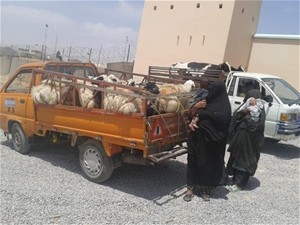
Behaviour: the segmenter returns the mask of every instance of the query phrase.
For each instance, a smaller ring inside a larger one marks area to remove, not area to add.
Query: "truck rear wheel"
[[[80,152],[80,156],[79,157],[81,169],[83,170],[84,174],[85,177],[89,180],[96,183],[100,183],[103,182],[108,179],[112,175],[113,169],[113,163],[111,158],[107,156],[104,150],[102,145],[98,141],[92,140],[87,140],[86,142],[82,144],[79,148]]]
[[[29,139],[23,130],[20,124],[18,123],[13,123],[11,131],[12,137],[13,146],[16,151],[22,154],[25,154],[29,152],[30,150]]]

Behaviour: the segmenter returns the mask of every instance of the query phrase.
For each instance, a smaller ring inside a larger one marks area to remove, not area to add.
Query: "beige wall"
[[[235,0],[203,1],[196,0],[184,1],[163,1],[145,0],[143,15],[141,22],[139,37],[134,68],[134,72],[139,73],[147,73],[149,65],[164,66],[168,66],[177,62],[186,62],[190,61],[216,63],[217,64],[223,62],[226,46],[232,47],[231,43],[235,42],[234,34],[228,43],[228,38],[230,27],[236,25],[232,21],[233,12],[235,4]],[[233,30],[237,32],[251,36],[247,39],[251,39],[253,27],[251,24],[251,31],[245,31],[245,28],[241,29],[237,28]],[[169,9],[172,4],[174,9]],[[243,28],[243,23],[238,25]],[[228,57],[233,58],[228,52]],[[198,2],[200,7],[196,8]],[[249,42],[246,47],[249,48]],[[237,48],[241,49],[242,45]],[[219,7],[222,3],[222,8]],[[253,7],[258,10],[257,7]],[[255,26],[256,30],[256,21]]]
[[[261,5],[261,1],[240,0],[235,2],[234,11],[233,9],[232,18],[229,30],[226,48],[223,61],[228,61],[232,66],[237,67],[241,65],[244,67],[247,67],[249,60],[252,44],[252,36],[256,33]]]
[[[146,0],[144,4],[144,8],[136,54],[134,72],[139,73],[147,73],[149,65],[164,66],[168,66],[176,62],[187,62],[191,61],[202,62],[206,62],[218,64],[228,60],[235,67],[241,65],[247,68],[252,44],[252,37],[256,32],[261,4],[261,0],[221,0],[217,1],[213,0],[209,1],[194,0],[186,1],[181,0],[177,1],[164,1]],[[197,8],[197,4],[201,5]],[[173,5],[173,9],[169,8]]]
[[[300,57],[299,59],[300,51],[300,37],[298,36],[262,35],[256,35],[253,40],[253,45],[250,59],[248,69],[249,72],[255,72],[271,74],[278,76],[284,79],[288,82],[300,92]]]

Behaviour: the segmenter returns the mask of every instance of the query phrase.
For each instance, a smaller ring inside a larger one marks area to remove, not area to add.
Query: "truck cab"
[[[51,61],[45,62],[35,62],[22,65],[6,83],[2,88],[1,92],[0,103],[1,101],[0,110],[0,127],[4,129],[4,131],[8,131],[9,127],[9,123],[7,123],[8,118],[11,112],[13,116],[13,120],[17,121],[21,124],[33,124],[28,122],[34,120],[33,102],[30,93],[32,78],[34,69],[39,69],[47,71],[58,72],[70,75],[75,75],[81,77],[93,77],[98,76],[99,73],[97,68],[94,64],[90,63],[69,62]],[[27,133],[34,133],[34,126],[27,126]]]
[[[244,102],[245,96],[250,86],[259,90],[263,99],[266,100],[265,107],[266,114],[265,131],[265,137],[277,140],[287,140],[294,139],[300,135],[300,93],[292,87],[292,86],[282,79],[276,76],[265,74],[242,72],[236,72],[228,74],[226,81],[227,90],[231,106],[233,112],[239,108]]]

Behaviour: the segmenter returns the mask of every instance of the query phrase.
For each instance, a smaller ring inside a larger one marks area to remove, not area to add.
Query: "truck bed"
[[[35,103],[35,135],[44,136],[49,132],[57,132],[70,135],[72,144],[75,145],[77,141],[82,138],[93,138],[102,142],[108,157],[121,152],[125,149],[133,149],[141,152],[144,158],[150,157],[152,160],[158,162],[158,156],[166,156],[163,152],[172,150],[176,146],[180,145],[185,142],[188,134],[188,125],[189,121],[188,114],[188,108],[182,109],[175,113],[157,113],[154,115],[148,116],[146,112],[147,108],[147,103],[161,97],[166,97],[145,92],[141,87],[134,87],[94,80],[52,72],[47,72],[40,70],[36,70],[35,75],[37,76],[36,81],[42,75],[44,81],[48,84],[54,84],[60,91],[62,86],[70,85],[74,91],[73,96],[82,88],[86,88],[95,91],[101,92],[102,99],[107,93],[123,95],[126,94],[134,98],[141,98],[143,107],[142,112],[136,113],[126,114],[111,112],[104,109],[103,103],[103,99],[99,108],[87,108],[76,105],[65,105],[61,102],[52,105]],[[193,93],[186,93],[182,94],[173,94],[173,96],[190,98]],[[131,90],[133,92],[127,93],[121,92],[118,88]],[[187,151],[180,149],[181,155]],[[36,85],[41,84],[38,81]]]

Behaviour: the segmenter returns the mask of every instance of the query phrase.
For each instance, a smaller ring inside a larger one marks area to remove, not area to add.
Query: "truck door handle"
[[[24,99],[20,99],[19,101],[22,105],[23,103],[24,105],[25,101]]]
[[[236,101],[233,103],[237,104],[241,104],[241,102]]]

